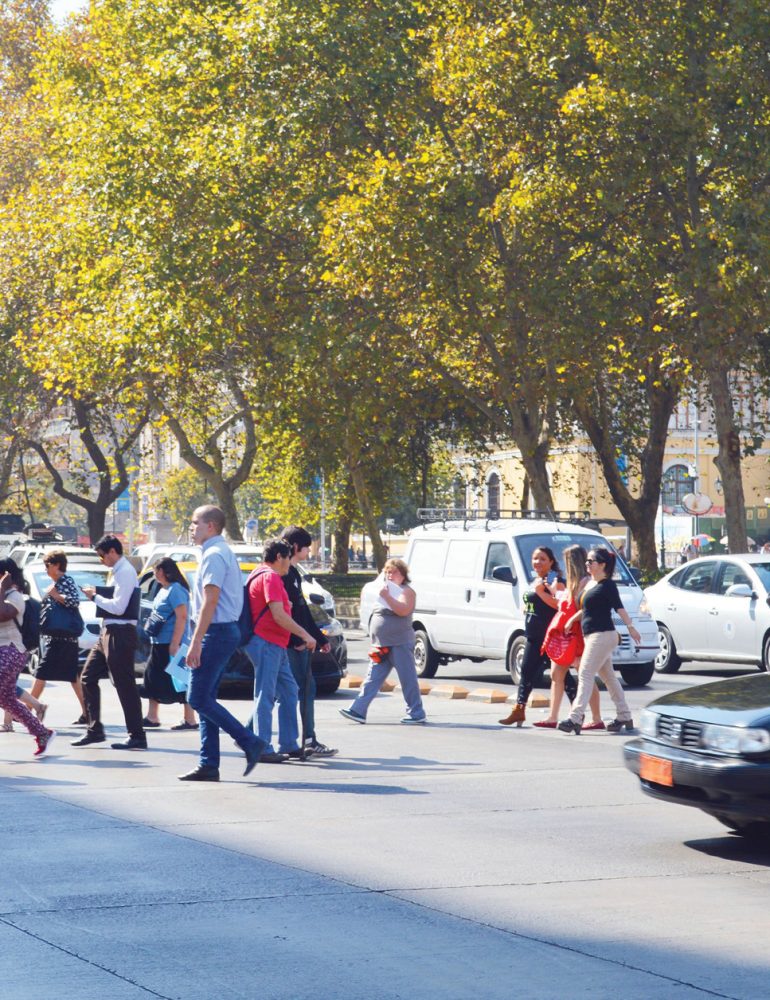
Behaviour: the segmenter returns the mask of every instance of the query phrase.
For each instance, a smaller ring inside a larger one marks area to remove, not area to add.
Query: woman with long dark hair
[[[597,675],[602,678],[615,705],[617,718],[606,726],[607,732],[616,733],[633,729],[632,715],[613,667],[612,655],[620,640],[612,619],[615,611],[627,627],[631,638],[637,645],[642,640],[623,606],[617,586],[613,579],[616,561],[616,554],[605,547],[598,547],[588,552],[586,565],[593,582],[580,595],[580,610],[564,625],[567,633],[580,622],[585,642],[585,646],[580,665],[577,694],[569,718],[559,723],[558,729],[567,733],[580,734],[586,706]]]
[[[564,589],[565,583],[553,552],[548,546],[538,546],[533,552],[531,561],[534,577],[530,585],[523,595],[525,619],[524,627],[526,642],[520,669],[520,679],[516,702],[509,716],[498,721],[503,725],[515,724],[520,727],[525,720],[525,707],[534,685],[547,659],[541,651],[547,628],[556,611],[558,604],[557,594]]]
[[[36,740],[35,758],[41,758],[47,753],[56,734],[53,730],[45,727],[16,696],[16,685],[18,676],[25,664],[27,655],[22,638],[21,629],[25,608],[24,595],[25,585],[20,568],[11,558],[0,559],[0,708],[8,712],[14,720],[20,721]]]
[[[160,586],[153,602],[153,617],[163,619],[159,632],[150,636],[151,650],[142,684],[139,688],[139,696],[148,698],[148,710],[143,722],[145,728],[158,728],[160,724],[159,717],[159,704],[184,703],[184,718],[182,722],[171,727],[172,730],[187,730],[198,729],[194,711],[187,705],[185,692],[177,692],[166,669],[171,657],[177,653],[186,635],[189,613],[189,585],[173,558],[164,557],[153,566],[155,577]]]
[[[577,612],[580,596],[591,578],[586,570],[587,552],[580,544],[565,548],[562,555],[566,576],[566,587],[559,597],[559,613],[565,617],[572,617]],[[551,662],[550,672],[551,676],[550,709],[548,718],[534,723],[534,727],[555,729],[558,723],[558,714],[565,690],[565,683],[571,668],[578,670],[583,649],[582,633],[578,624],[572,628],[580,633],[574,662],[564,665]],[[598,730],[606,728],[600,716],[600,699],[598,686],[594,685],[589,702],[593,722],[583,727],[584,730]],[[574,678],[570,678],[573,685],[570,697],[575,695]]]

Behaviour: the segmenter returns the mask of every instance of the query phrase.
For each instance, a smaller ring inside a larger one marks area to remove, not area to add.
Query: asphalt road
[[[497,725],[501,706],[427,696],[428,727],[400,727],[403,705],[398,691],[376,699],[365,727],[338,715],[351,696],[344,691],[317,703],[318,737],[341,751],[328,761],[259,766],[249,779],[242,779],[242,757],[226,739],[220,785],[179,784],[175,776],[195,762],[196,734],[153,731],[147,754],[70,748],[66,723],[76,714],[69,685],[48,685],[49,720],[63,730],[53,756],[33,763],[27,734],[0,734],[0,808],[2,812],[4,878],[0,882],[0,998],[27,1000],[47,995],[66,1000],[162,998],[256,1000],[452,1000],[512,998],[767,998],[770,967],[765,936],[770,854],[748,845],[699,811],[646,800],[622,764],[622,739],[601,732],[577,737],[525,727],[512,730]],[[635,710],[658,693],[697,679],[687,671],[630,694]],[[113,689],[104,684],[105,720],[119,737],[121,715]],[[472,686],[502,686],[504,675],[478,664]],[[364,666],[365,643],[351,642],[351,667]],[[161,712],[167,725],[177,721],[178,708]],[[249,707],[241,701],[229,704],[241,716]]]

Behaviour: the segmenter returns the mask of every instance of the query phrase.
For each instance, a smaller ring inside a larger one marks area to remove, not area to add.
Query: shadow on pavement
[[[338,793],[360,795],[427,795],[427,791],[420,791],[399,786],[374,784],[364,784],[350,783],[338,784],[326,782],[321,783],[311,782],[275,782],[258,780],[254,787],[291,791],[331,792]]]

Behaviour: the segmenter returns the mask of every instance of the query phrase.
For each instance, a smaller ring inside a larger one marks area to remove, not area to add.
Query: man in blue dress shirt
[[[240,638],[239,619],[242,608],[243,590],[242,573],[236,557],[222,536],[225,520],[224,512],[216,506],[206,505],[196,509],[192,515],[191,534],[193,542],[202,548],[201,560],[191,595],[192,636],[185,662],[191,671],[187,702],[199,714],[201,745],[199,767],[178,777],[187,781],[218,781],[220,757],[219,729],[226,731],[243,750],[246,757],[245,777],[255,767],[266,744],[242,724],[216,700],[219,683],[227,663],[238,647]]]

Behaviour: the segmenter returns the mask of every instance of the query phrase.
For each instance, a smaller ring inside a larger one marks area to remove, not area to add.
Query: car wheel
[[[659,647],[659,651],[654,662],[654,670],[660,673],[674,673],[678,671],[681,666],[682,661],[677,654],[675,644],[669,629],[664,625],[658,623]]]
[[[760,665],[760,670],[764,672],[770,671],[770,633],[764,639],[762,650],[762,657]]]
[[[652,661],[647,663],[623,665],[618,669],[627,687],[641,687],[647,685],[653,676],[655,669],[655,665]]]
[[[439,655],[432,646],[426,632],[421,629],[415,629],[415,644],[414,653],[416,670],[418,677],[432,678],[436,674],[439,664]]]
[[[518,686],[521,678],[521,668],[527,641],[525,636],[519,634],[512,642],[508,650],[506,665],[512,681],[514,685]]]

